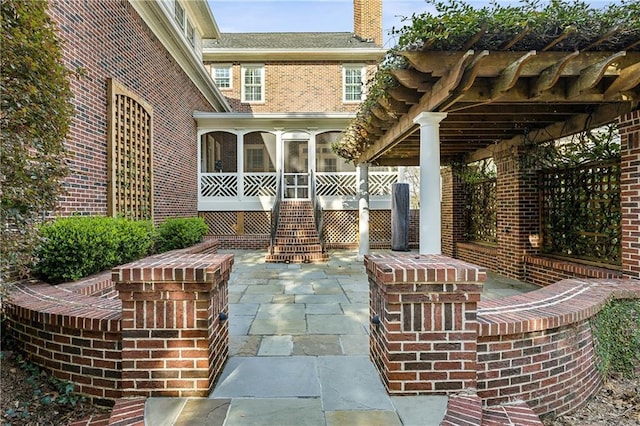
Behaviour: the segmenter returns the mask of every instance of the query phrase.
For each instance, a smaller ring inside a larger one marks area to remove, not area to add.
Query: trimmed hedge
[[[202,218],[198,217],[193,217],[189,218],[170,218],[158,226],[156,236],[156,241],[155,250],[160,253],[171,250],[184,248],[195,244],[201,241],[203,237],[208,231],[208,227]]]
[[[43,241],[36,251],[37,262],[33,271],[52,284],[68,281],[73,281],[143,257],[149,254],[153,246],[153,226],[151,221],[135,221],[123,218],[80,216],[60,218],[41,227],[40,232]]]

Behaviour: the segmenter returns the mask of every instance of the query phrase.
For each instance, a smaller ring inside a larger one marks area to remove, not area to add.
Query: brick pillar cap
[[[481,283],[486,280],[486,269],[466,262],[443,255],[397,254],[382,254],[380,255],[366,255],[364,261],[368,275],[378,282],[387,284],[400,283],[412,283],[416,282],[425,283],[462,282]]]
[[[170,257],[163,255],[153,256],[116,267],[112,269],[112,281],[117,282],[159,282],[172,281],[195,282],[217,282],[230,272],[234,259],[232,254],[216,254],[205,253],[201,254],[179,254],[174,257]]]

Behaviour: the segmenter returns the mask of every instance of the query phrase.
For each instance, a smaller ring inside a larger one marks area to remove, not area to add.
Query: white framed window
[[[195,30],[188,18],[186,21],[186,36],[189,43],[192,47],[195,47]]]
[[[353,65],[343,65],[342,69],[343,81],[343,102],[347,103],[356,102],[362,102],[364,93],[363,89],[364,87],[365,67],[361,64],[355,64]]]
[[[265,73],[263,65],[242,65],[242,85],[241,92],[242,102],[264,102],[265,97],[264,76]]]
[[[174,18],[181,29],[185,29],[185,10],[178,0],[174,0]]]
[[[219,89],[232,89],[233,85],[233,80],[232,65],[228,64],[214,64],[211,68],[212,77],[216,84]]]

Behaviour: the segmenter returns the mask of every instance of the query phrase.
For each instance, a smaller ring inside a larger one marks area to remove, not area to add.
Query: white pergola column
[[[419,254],[441,254],[441,195],[440,172],[440,154],[439,123],[448,115],[445,113],[422,112],[414,119],[414,123],[420,124],[420,187]]]
[[[406,166],[399,166],[398,169],[398,183],[406,183]]]
[[[369,240],[369,202],[368,179],[368,163],[361,163],[357,165],[357,191],[359,203],[359,247],[358,260],[363,260],[365,255],[369,254],[370,245]]]

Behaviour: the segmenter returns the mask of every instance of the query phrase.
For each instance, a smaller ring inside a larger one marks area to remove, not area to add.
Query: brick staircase
[[[280,205],[278,226],[276,234],[275,245],[269,247],[269,251],[265,258],[265,262],[278,263],[319,263],[328,261],[328,253],[324,252],[318,233],[315,228],[313,205],[311,201],[290,201],[283,200]]]

